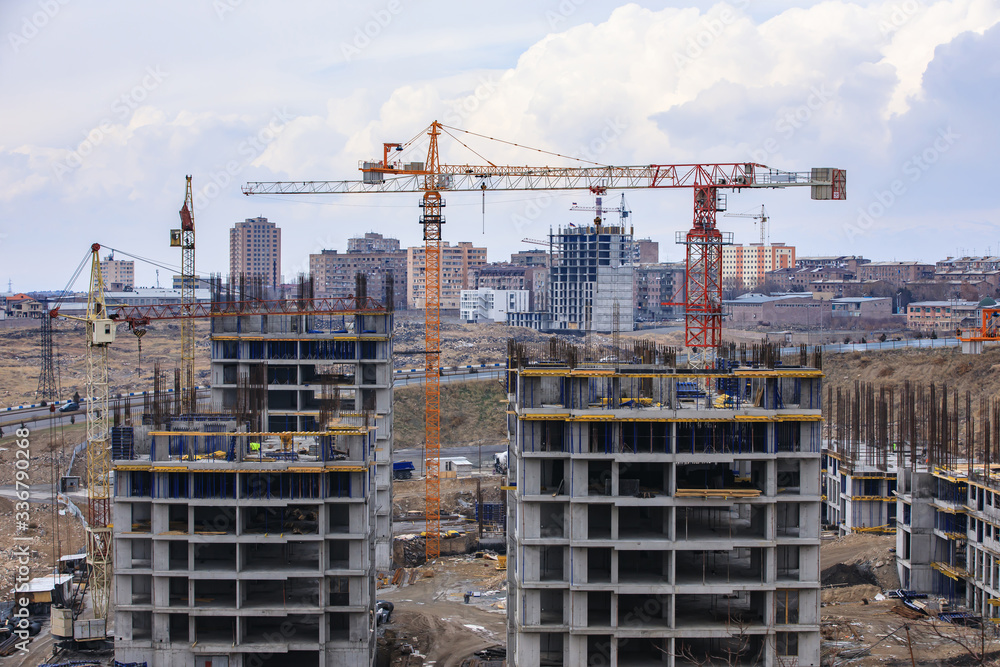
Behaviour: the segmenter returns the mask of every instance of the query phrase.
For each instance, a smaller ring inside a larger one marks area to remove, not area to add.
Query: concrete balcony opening
[[[168,633],[169,641],[173,643],[190,643],[189,620],[189,615],[186,613],[173,613],[168,615],[169,619],[168,624]]]
[[[262,667],[317,667],[320,663],[320,651],[290,651],[286,653],[275,653],[255,654],[252,664]]]
[[[194,551],[194,571],[214,571],[235,572],[237,568],[237,549],[235,543],[206,543],[193,545]]]
[[[152,577],[149,575],[132,575],[130,578],[131,592],[131,604],[135,604],[139,605],[152,603]]]
[[[778,495],[799,495],[801,492],[801,486],[800,461],[796,460],[779,459],[777,462],[777,476],[776,481],[777,487],[776,491]]]
[[[132,641],[152,641],[152,612],[146,611],[132,612]]]
[[[547,667],[562,667],[564,664],[564,635],[560,633],[541,633],[539,636],[539,665]]]
[[[607,548],[590,548],[585,550],[587,561],[587,583],[608,583],[611,581],[612,561],[612,555],[613,549],[609,547]]]
[[[349,641],[351,634],[351,620],[352,614],[348,612],[334,612],[327,614],[328,619],[327,626],[327,637],[328,641]]]
[[[669,487],[669,474],[670,464],[645,462],[636,464],[619,463],[619,496],[634,496],[647,498],[658,495],[667,495]]]
[[[738,628],[734,637],[716,638],[676,638],[674,651],[676,667],[698,667],[708,664],[725,664],[734,667],[749,667],[760,665],[765,649],[766,636],[754,634],[741,633]]]
[[[645,550],[618,550],[618,582],[624,584],[640,584],[661,585],[669,582],[670,560],[670,552]]]
[[[776,548],[776,572],[778,580],[785,580],[798,581],[800,576],[800,550],[799,546],[781,545]]]
[[[587,601],[587,626],[591,628],[600,627],[610,627],[611,623],[611,591],[590,591],[586,593]]]
[[[171,541],[168,547],[168,570],[189,570],[188,547],[187,542]]]
[[[763,627],[766,592],[742,592],[727,594],[680,594],[675,597],[677,613],[674,626],[679,629],[687,628],[716,629],[724,628],[735,633]]]
[[[566,536],[566,506],[562,503],[540,503],[539,514],[540,518],[539,523],[540,537],[562,538]]]
[[[134,569],[143,569],[152,567],[152,539],[134,539],[129,541],[131,544],[126,543],[126,553],[131,552],[130,567]],[[184,567],[186,570],[187,563],[185,554]]]
[[[329,560],[328,565],[329,569],[350,569],[350,549],[351,541],[345,540],[331,540],[327,542],[327,549],[329,556]]]
[[[341,533],[345,534],[351,532],[351,507],[346,505],[328,505],[327,512],[329,519],[328,533]]]
[[[557,590],[544,589],[537,592],[539,609],[539,625],[562,625],[566,623],[565,615],[567,606],[565,602],[564,590]]]
[[[612,506],[607,504],[592,504],[587,507],[587,517],[588,521],[587,526],[588,531],[586,536],[590,540],[607,540],[611,539],[611,524]]]
[[[587,488],[586,493],[590,496],[606,496],[611,495],[612,461],[587,461]]]
[[[651,639],[643,637],[619,637],[617,641],[618,649],[618,654],[617,666],[622,667],[659,667],[668,665],[670,656],[669,639]]]
[[[291,578],[284,580],[250,580],[242,581],[243,601],[241,606],[245,608],[278,609],[311,608],[318,607],[320,600],[320,584],[318,579],[302,578]]]
[[[145,503],[131,503],[131,532],[136,533],[151,533],[151,503]]]
[[[236,509],[232,507],[209,507],[194,506],[194,534],[210,534],[214,535],[225,534],[235,535],[237,526],[236,517]]]
[[[788,503],[780,502],[775,505],[776,515],[776,534],[780,537],[799,537],[802,532],[801,519],[801,508],[799,503]]]
[[[659,506],[619,506],[618,511],[618,521],[619,525],[618,538],[622,540],[641,540],[645,539],[660,540],[669,540],[669,531],[667,516],[669,509]]]
[[[729,542],[732,538],[765,539],[767,526],[767,506],[745,503],[732,503],[722,506],[678,507],[676,511],[676,535],[678,540],[717,540],[721,542]]]
[[[762,583],[765,578],[765,548],[734,548],[725,550],[696,550],[676,552],[676,567],[675,582],[678,586],[687,585],[717,585]]]
[[[331,577],[329,581],[329,592],[327,602],[328,606],[346,606],[350,605],[350,579],[347,577]]]
[[[172,504],[167,507],[168,519],[168,525],[170,533],[177,533],[188,534],[190,530],[188,519],[188,507],[185,505]]]
[[[672,595],[643,594],[641,595],[618,595],[617,600],[617,624],[619,628],[668,628],[670,624],[670,607]]]
[[[243,624],[245,638],[243,643],[261,643],[276,644],[301,643],[319,643],[319,616],[311,614],[288,614],[287,616],[245,617]]]
[[[190,607],[189,580],[185,577],[170,577],[168,580],[168,606],[173,607]]]
[[[526,462],[526,478],[537,476],[539,480],[539,491],[543,494],[550,494],[554,496],[567,495],[569,487],[566,481],[564,460],[560,459],[540,459]],[[537,470],[531,470],[534,466]]]
[[[318,534],[318,507],[311,505],[275,507],[251,507],[244,510],[243,515],[244,519],[243,534],[286,534],[301,535]]]
[[[622,425],[620,452],[637,454],[648,453],[670,453],[672,448],[670,446],[668,425],[664,422],[633,422]]]
[[[561,546],[540,547],[539,560],[539,575],[540,581],[566,581],[565,560],[565,548]]]
[[[197,608],[220,608],[235,609],[237,605],[237,599],[236,580],[230,580],[208,579],[206,580],[196,579],[194,583],[194,597]]]
[[[612,635],[587,635],[586,640],[586,645],[587,663],[588,667],[600,667],[612,664],[611,659],[611,650],[613,639]]]
[[[284,572],[288,570],[290,563],[287,543],[274,543],[258,542],[249,544],[242,544],[240,551],[241,571],[246,572],[275,571]]]
[[[237,622],[235,617],[202,616],[204,617],[195,617],[194,627],[195,631],[194,641],[203,644],[221,644],[231,646],[240,642],[237,633]]]

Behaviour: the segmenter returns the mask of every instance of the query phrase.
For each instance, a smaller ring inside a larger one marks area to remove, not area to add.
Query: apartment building
[[[634,268],[633,295],[636,312],[636,321],[652,321],[683,313],[684,306],[669,306],[664,303],[684,303],[686,286],[685,277],[685,264],[681,263],[641,264]]]
[[[281,285],[281,231],[274,222],[269,222],[264,216],[235,223],[230,232],[230,276],[244,275],[262,277],[266,287],[277,287]]]
[[[551,328],[555,330],[610,332],[615,329],[617,312],[617,329],[630,332],[634,327],[632,236],[624,227],[590,225],[561,228],[550,234],[554,251],[549,277]]]
[[[723,288],[747,288],[752,289],[764,283],[767,272],[795,266],[795,247],[779,243],[764,245],[758,243],[745,245],[723,245],[722,250],[722,263],[721,272]]]
[[[358,273],[365,274],[369,291],[378,294],[385,294],[388,285],[393,284],[393,308],[404,309],[408,306],[405,288],[407,280],[407,252],[399,248],[399,241],[376,233],[367,233],[363,236],[349,239],[347,253],[324,249],[319,254],[309,254],[309,267],[314,287],[316,297],[344,298],[353,295],[356,289],[355,278]]]
[[[892,261],[890,262],[870,262],[859,266],[857,270],[857,278],[863,281],[868,280],[885,282],[895,287],[900,288],[911,282],[933,279],[935,270],[934,265],[911,261]]]
[[[954,330],[961,327],[975,326],[976,311],[978,307],[978,301],[966,301],[955,300],[951,301],[925,301],[910,303],[906,308],[906,319],[908,328],[926,331]]]
[[[500,290],[488,288],[481,288],[474,290],[465,290],[461,291],[460,318],[467,322],[492,322],[507,323],[509,313],[530,313],[530,293],[526,290]]]
[[[130,260],[114,260],[113,253],[108,255],[106,259],[100,261],[100,268],[103,282],[107,290],[116,291],[122,291],[131,290],[135,285],[134,261]]]
[[[459,311],[462,290],[475,288],[475,272],[487,264],[487,249],[483,247],[476,247],[470,242],[459,242],[456,247],[445,241],[441,245],[440,271],[441,309]],[[425,247],[411,247],[406,249],[406,291],[408,308],[423,309],[426,301],[425,284]]]
[[[551,344],[537,348],[511,343],[508,361],[510,492],[508,523],[508,665],[662,665],[705,664],[728,651],[747,664],[818,666],[820,662],[819,614],[820,430],[821,373],[818,359],[808,366],[787,359],[780,367],[733,359],[720,360],[720,370],[691,381],[677,374],[672,350],[653,346],[603,351],[593,360],[581,348]]]

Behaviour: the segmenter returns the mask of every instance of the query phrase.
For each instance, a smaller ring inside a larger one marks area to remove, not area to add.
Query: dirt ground
[[[978,652],[980,641],[979,630],[937,621],[928,617],[911,619],[897,614],[894,609],[904,607],[897,599],[876,600],[876,596],[888,589],[898,588],[899,584],[890,548],[894,546],[895,537],[857,534],[826,541],[821,547],[821,571],[826,575],[836,568],[852,569],[860,580],[867,574],[874,583],[847,585],[823,586],[821,612],[824,664],[849,664],[865,667],[877,665],[911,665],[910,644],[913,650],[913,659],[916,665],[968,664],[971,648]],[[989,636],[984,638],[987,652],[1000,651],[1000,637],[993,637],[993,628],[988,628]],[[904,625],[909,625],[910,645],[907,641]],[[863,653],[867,647],[872,647],[869,653]]]
[[[460,514],[469,518],[474,518],[478,487],[477,480],[481,480],[483,502],[500,502],[502,492],[499,487],[503,478],[494,474],[475,478],[469,477],[441,480],[441,512],[449,514]],[[400,519],[405,517],[408,511],[424,511],[425,495],[425,483],[422,478],[412,480],[395,480],[393,486],[393,516]]]
[[[377,597],[393,602],[395,606],[390,623],[385,626],[384,640],[390,651],[391,665],[414,667],[433,665],[440,667],[459,667],[464,659],[481,649],[506,643],[506,572],[496,569],[497,561],[462,556],[442,558],[429,565],[418,568],[422,578],[410,585],[380,589]],[[407,643],[414,649],[408,663],[400,648]],[[464,594],[473,592],[469,605],[464,602]]]

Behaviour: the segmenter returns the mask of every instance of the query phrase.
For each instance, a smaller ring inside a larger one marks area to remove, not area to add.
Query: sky
[[[1000,89],[1000,4],[993,0],[891,0],[880,2],[773,0],[606,2],[598,0],[509,0],[503,3],[397,0],[346,3],[315,0],[183,0],[161,1],[2,0],[0,18],[0,291],[64,289],[94,243],[161,264],[159,281],[166,286],[181,259],[168,240],[184,198],[185,175],[193,175],[198,273],[228,272],[228,231],[235,222],[262,215],[282,227],[284,279],[308,270],[308,255],[326,249],[346,250],[348,238],[371,230],[398,238],[405,247],[422,243],[417,193],[246,197],[240,187],[249,181],[360,180],[359,162],[381,157],[383,142],[414,142],[403,159],[422,162],[427,146],[421,135],[432,121],[510,142],[506,144],[455,131],[441,141],[442,163],[581,166],[579,159],[610,165],[754,162],[791,172],[831,166],[847,170],[847,202],[811,201],[808,187],[728,193],[729,213],[768,209],[768,240],[797,246],[799,255],[861,255],[878,260],[938,260],[960,254],[1000,254],[1000,208],[987,180],[1000,154],[997,112]],[[521,239],[544,238],[552,226],[586,223],[593,214],[569,210],[573,204],[594,205],[589,192],[446,192],[444,240],[485,245],[493,262],[532,247]],[[637,237],[659,241],[661,262],[683,259],[673,237],[691,226],[692,198],[689,190],[634,190],[624,193]],[[760,238],[754,219],[719,216],[718,226],[745,244]],[[155,264],[136,263],[136,284],[155,285]],[[617,205],[623,192],[611,191],[606,198]]]

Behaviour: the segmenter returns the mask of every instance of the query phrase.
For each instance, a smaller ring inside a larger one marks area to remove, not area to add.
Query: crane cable
[[[466,130],[442,124],[442,127],[465,133],[512,146],[554,156],[595,165],[602,167],[610,167],[610,165],[606,165],[595,161],[579,158],[519,144],[511,142]]]

